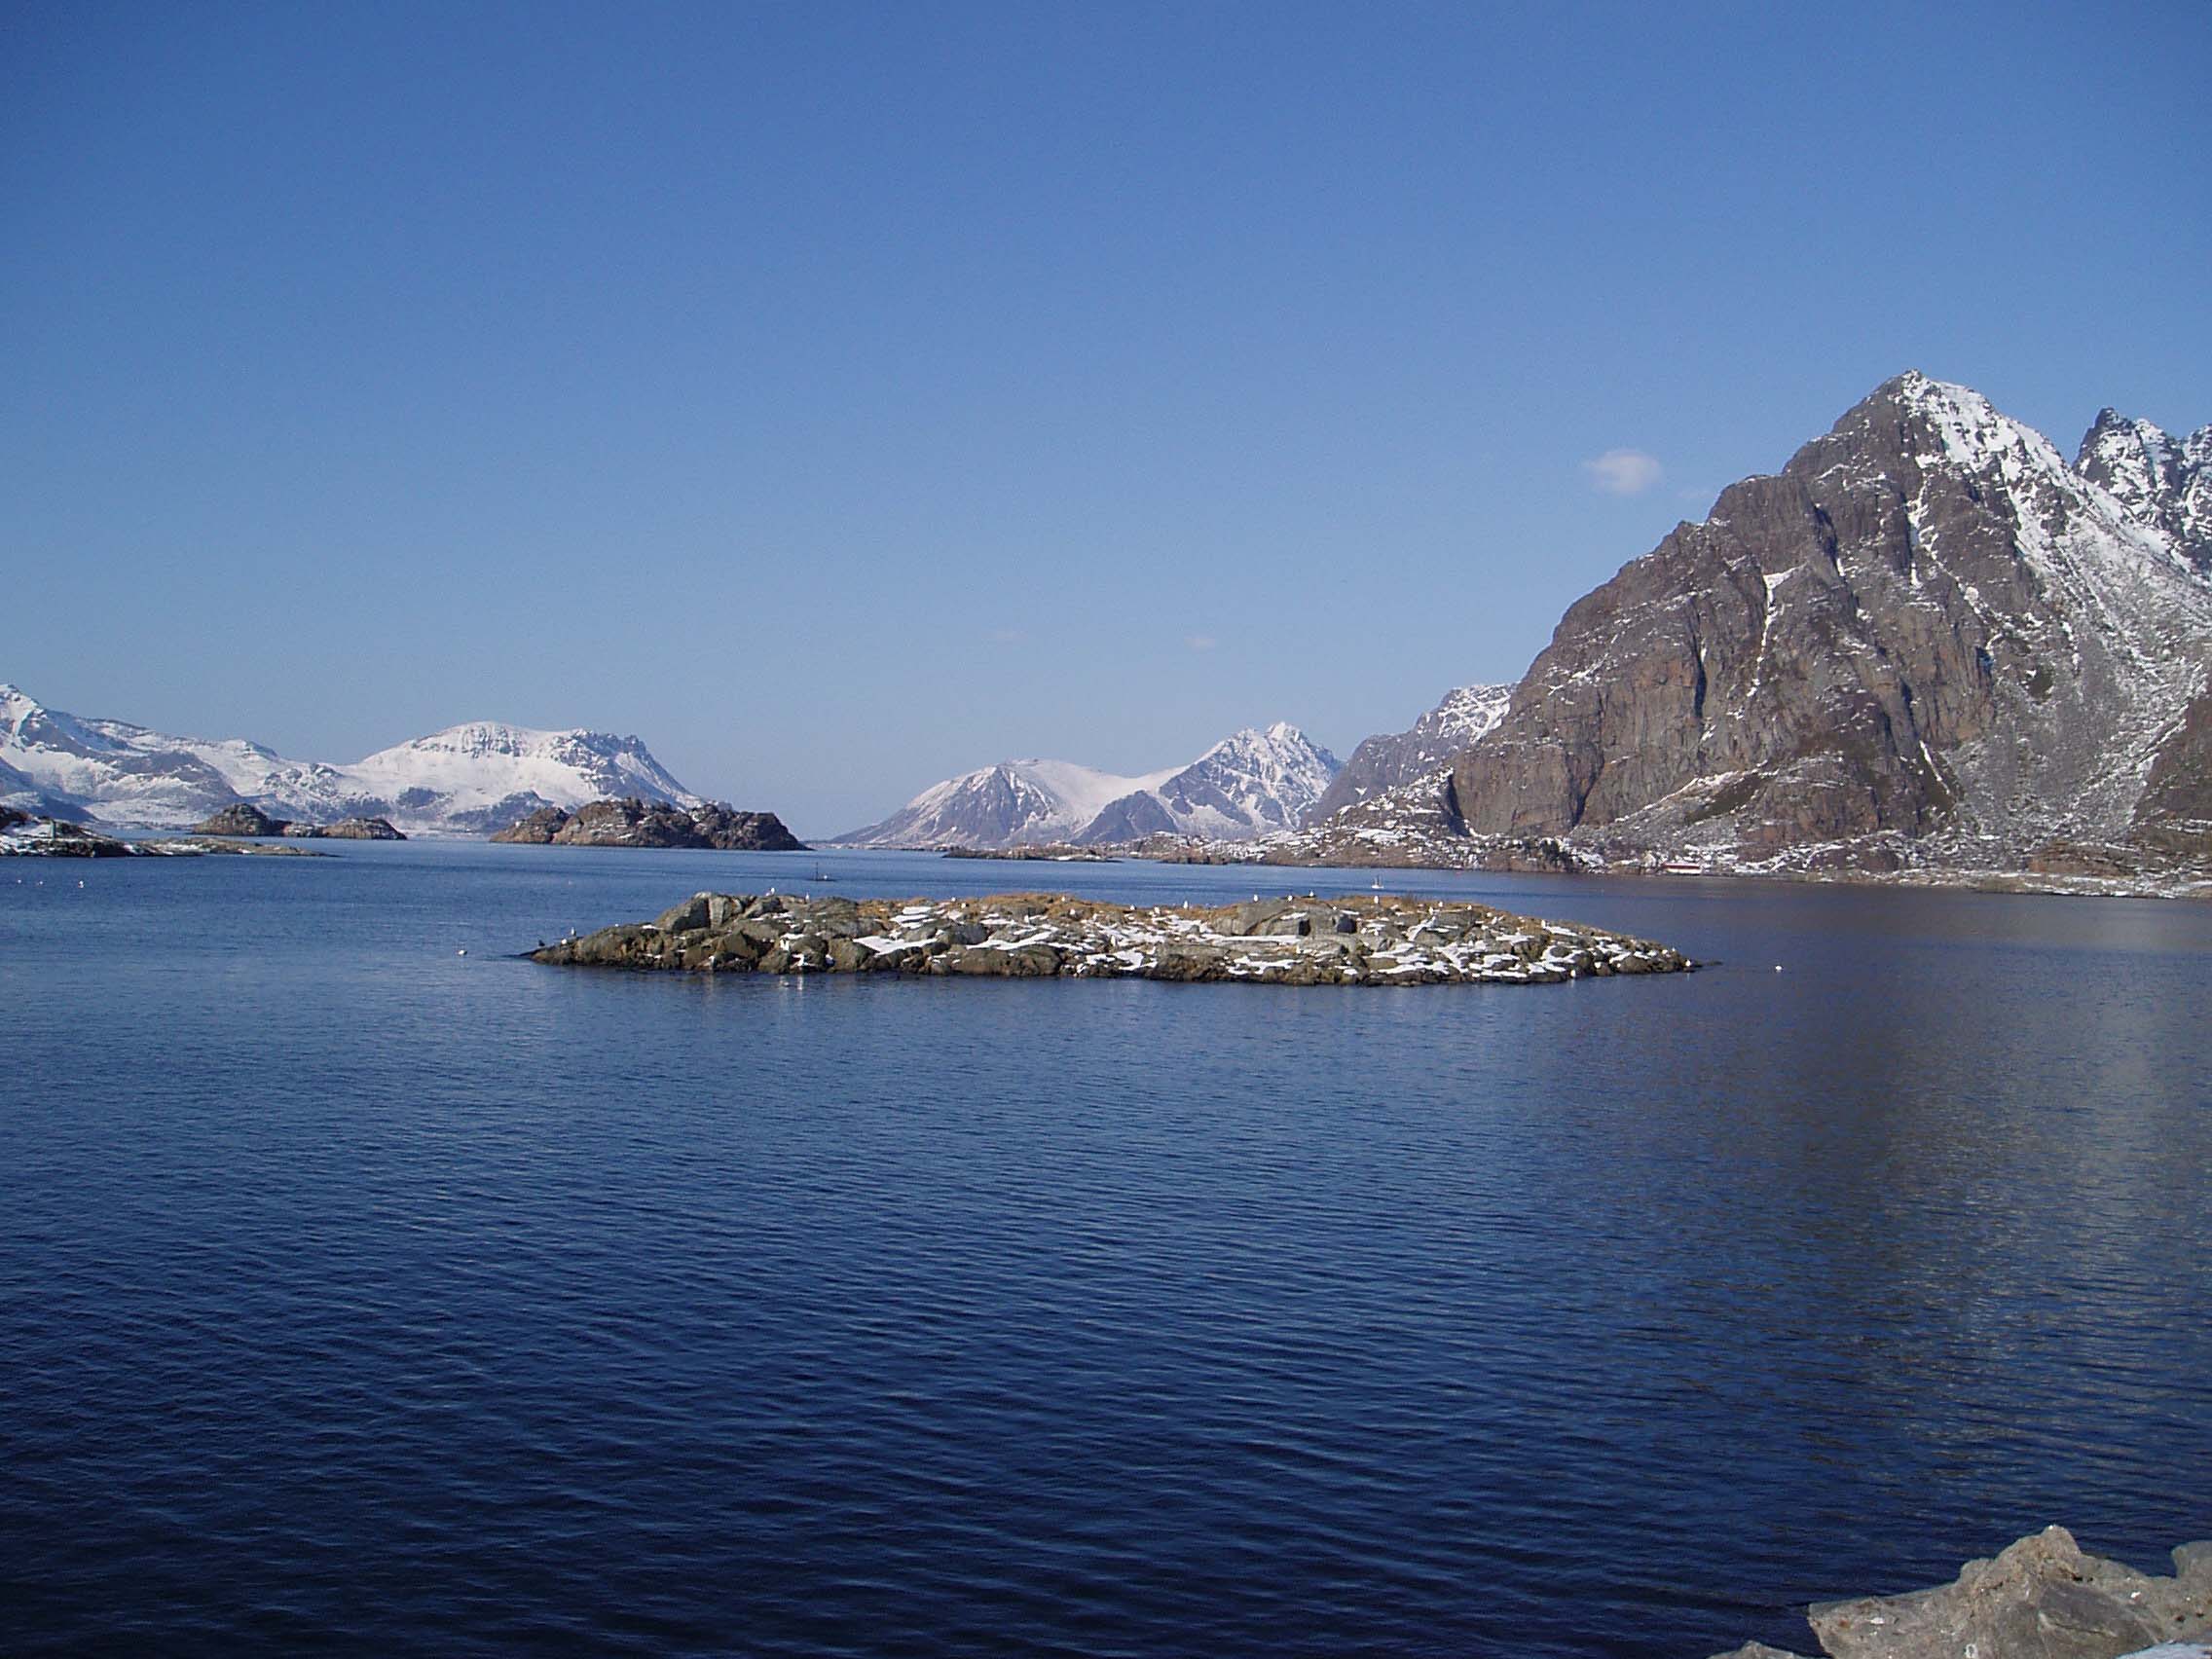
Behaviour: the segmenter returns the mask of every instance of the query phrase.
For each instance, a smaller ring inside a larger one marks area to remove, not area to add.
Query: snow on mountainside
[[[2199,571],[2212,571],[2212,424],[2178,440],[2148,421],[2124,419],[2109,408],[2101,411],[2079,450],[2075,465],[2080,474],[2104,488],[2135,523],[2165,535]]]
[[[1572,607],[1513,695],[1505,719],[1454,763],[1453,798],[1472,834],[1574,836],[1579,843],[1727,866],[2068,868],[2212,857],[2212,588],[2200,545],[2208,433],[2178,443],[2148,424],[2101,415],[2074,467],[2045,439],[1970,389],[1909,373],[1885,384],[1775,473],[1724,490],[1707,520],[1685,525]]]
[[[496,830],[546,805],[572,809],[592,800],[635,796],[691,807],[705,804],[665,770],[638,738],[583,730],[544,731],[493,722],[468,722],[373,754],[342,770],[359,791],[391,801],[404,828],[404,815],[425,811],[447,826],[471,832]]]
[[[1505,714],[1514,687],[1503,683],[1483,683],[1454,689],[1405,732],[1370,736],[1357,747],[1326,792],[1304,818],[1307,824],[1319,824],[1344,809],[1418,782],[1431,778],[1494,726]]]
[[[387,749],[348,766],[289,760],[251,741],[176,737],[119,720],[86,719],[44,707],[13,685],[0,685],[0,803],[121,827],[166,830],[188,828],[226,806],[244,800],[276,816],[319,824],[350,816],[381,816],[411,834],[482,833],[545,806],[574,807],[607,796],[637,795],[695,806],[701,800],[677,782],[637,739],[578,730],[553,732],[488,722],[467,723]]]
[[[938,783],[885,820],[838,838],[835,844],[854,846],[961,846],[986,849],[1055,842],[1094,844],[1130,840],[1157,833],[1198,834],[1227,840],[1254,836],[1293,825],[1326,789],[1340,763],[1293,726],[1279,722],[1263,730],[1239,730],[1187,765],[1127,777],[1059,760],[1014,759]]]

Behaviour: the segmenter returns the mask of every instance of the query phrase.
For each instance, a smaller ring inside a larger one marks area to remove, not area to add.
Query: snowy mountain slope
[[[2074,466],[2083,477],[2105,489],[2135,523],[2164,535],[2199,571],[2212,571],[2212,424],[2179,440],[2149,422],[2124,418],[2109,408],[2101,411],[2080,447]]]
[[[1324,791],[1340,764],[1295,727],[1279,722],[1263,730],[1242,729],[1186,765],[1128,777],[1063,761],[1040,759],[1009,760],[933,785],[884,821],[841,836],[835,844],[858,846],[957,846],[992,848],[1063,841],[1089,845],[1133,839],[1153,833],[1201,834],[1226,839],[1253,836],[1290,826]]]
[[[1305,819],[1315,825],[1347,807],[1408,785],[1426,780],[1493,728],[1504,716],[1513,688],[1505,683],[1483,683],[1449,690],[1438,704],[1404,732],[1381,734],[1363,740]]]
[[[1473,834],[1570,834],[1619,847],[1887,867],[1904,858],[2007,866],[2165,835],[2176,846],[2212,811],[2193,802],[2212,636],[2212,584],[2185,543],[2195,478],[2157,428],[2101,417],[2077,470],[2046,440],[1967,388],[1909,373],[1885,384],[1773,474],[1724,490],[1708,520],[1685,525],[1572,608],[1513,695],[1506,718],[1454,764],[1454,797]]]
[[[1177,833],[1235,840],[1294,827],[1329,788],[1342,763],[1309,740],[1298,728],[1279,721],[1261,731],[1246,728],[1226,738],[1151,792],[1163,806]]]
[[[607,796],[637,795],[693,805],[700,801],[666,772],[637,739],[577,730],[555,732],[475,721],[384,750],[349,766],[289,760],[251,741],[181,738],[120,720],[86,719],[44,707],[13,685],[0,685],[0,802],[125,827],[168,830],[190,827],[227,805],[245,800],[276,816],[319,823],[350,816],[384,816],[411,834],[478,833],[545,806],[574,807]],[[27,804],[34,793],[47,806]]]
[[[691,807],[706,804],[666,771],[638,738],[581,730],[548,731],[477,720],[385,749],[340,770],[355,792],[389,801],[403,829],[406,814],[426,813],[455,830],[475,832],[498,829],[546,805],[573,809],[592,800],[632,796]]]

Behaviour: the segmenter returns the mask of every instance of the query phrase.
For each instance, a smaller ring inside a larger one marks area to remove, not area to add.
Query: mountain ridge
[[[931,785],[887,818],[832,839],[831,845],[866,847],[956,846],[982,850],[1058,842],[1094,845],[1134,841],[1157,833],[1242,839],[1292,828],[1327,788],[1341,763],[1293,725],[1278,721],[1265,728],[1241,728],[1186,764],[1126,777],[1066,761],[1038,758],[1004,760]]]
[[[107,826],[156,830],[184,829],[230,805],[245,803],[278,817],[319,824],[350,817],[384,817],[411,834],[485,833],[546,807],[574,808],[603,797],[636,795],[690,807],[704,802],[666,771],[638,738],[580,729],[545,730],[490,720],[466,720],[344,764],[291,760],[251,740],[180,737],[124,720],[81,717],[42,705],[13,684],[0,683],[0,801],[54,816],[88,819]]]

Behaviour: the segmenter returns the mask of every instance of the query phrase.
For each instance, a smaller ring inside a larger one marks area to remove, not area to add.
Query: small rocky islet
[[[687,807],[632,796],[595,800],[572,810],[557,807],[540,809],[489,836],[491,841],[507,844],[749,851],[806,851],[773,812],[742,811],[715,801]]]
[[[1395,896],[1272,898],[1224,906],[1167,905],[1145,907],[1042,893],[899,901],[701,893],[648,922],[619,925],[538,947],[527,955],[546,965],[708,973],[882,973],[915,976],[1133,977],[1185,982],[1236,981],[1287,984],[1557,983],[1585,977],[1688,972],[1697,964],[1672,947],[1589,927],[1531,919],[1472,903]]]
[[[275,818],[250,803],[240,802],[224,808],[193,828],[193,834],[243,838],[348,839],[393,841],[403,840],[407,837],[385,818],[354,816],[324,824]]]

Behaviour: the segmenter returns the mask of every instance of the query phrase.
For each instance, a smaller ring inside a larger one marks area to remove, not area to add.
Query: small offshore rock
[[[237,802],[220,810],[194,827],[192,833],[247,837],[272,837],[281,835],[287,827],[286,821],[276,819],[249,803]]]
[[[248,802],[237,802],[215,813],[195,828],[192,834],[240,838],[259,838],[405,840],[404,834],[384,818],[349,817],[328,826],[275,818]]]
[[[2160,1578],[2083,1552],[2067,1530],[2055,1526],[2015,1542],[1994,1558],[1970,1562],[1952,1584],[1888,1597],[1867,1597],[1814,1604],[1806,1617],[1827,1659],[1953,1659],[1968,1653],[1979,1659],[2212,1659],[2212,1543],[2189,1543],[2172,1551],[2175,1576]],[[1798,1659],[1754,1642],[1714,1659]]]
[[[693,809],[636,797],[595,800],[571,811],[556,807],[538,810],[489,836],[492,841],[512,844],[706,849],[729,851],[803,851],[806,845],[793,836],[774,813],[743,811],[711,801]]]

